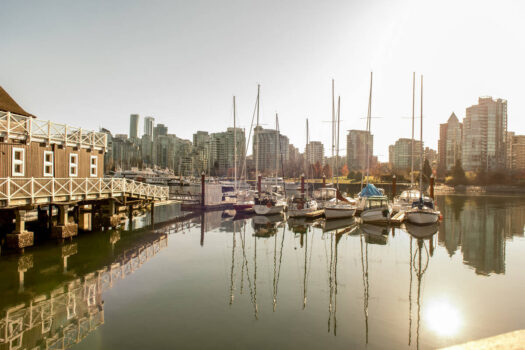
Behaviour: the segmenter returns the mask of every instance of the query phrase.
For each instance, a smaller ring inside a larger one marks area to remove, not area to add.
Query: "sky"
[[[198,129],[217,133],[233,125],[232,96],[236,96],[238,125],[249,130],[257,92],[257,84],[261,84],[261,125],[273,129],[277,112],[281,131],[303,152],[306,140],[306,117],[310,125],[310,140],[323,141],[326,155],[331,154],[331,80],[335,78],[335,92],[341,99],[340,154],[346,154],[346,134],[349,129],[365,129],[371,71],[373,75],[371,131],[374,136],[374,153],[383,161],[388,160],[388,146],[400,137],[411,137],[412,71],[417,75],[416,115],[420,114],[419,76],[424,75],[423,115],[425,144],[436,149],[440,126],[454,111],[461,121],[467,107],[476,103],[479,96],[508,99],[508,130],[525,135],[525,102],[522,85],[525,80],[525,20],[525,1],[448,0],[436,1],[269,0],[105,1],[29,1],[3,0],[0,4],[0,40],[3,50],[0,60],[0,83],[22,107],[39,118],[89,129],[104,127],[115,133],[129,133],[129,114],[140,113],[140,131],[144,116],[154,116],[156,123],[166,124],[170,133],[189,140]],[[416,137],[419,137],[419,118],[416,123]]]

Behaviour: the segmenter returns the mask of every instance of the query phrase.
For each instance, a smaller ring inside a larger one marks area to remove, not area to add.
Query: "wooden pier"
[[[134,210],[146,208],[154,210],[153,202],[167,200],[169,196],[168,187],[153,185],[121,178],[104,178],[104,154],[107,149],[107,135],[101,132],[87,131],[81,128],[38,119],[33,115],[28,113],[0,87],[0,227],[5,232],[11,232],[6,235],[7,248],[21,249],[33,245],[34,233],[26,230],[27,213],[37,210],[39,223],[50,231],[51,237],[59,239],[69,238],[76,235],[79,228],[84,229],[117,226],[122,220],[121,207],[125,207],[129,218],[133,215]],[[54,221],[53,218],[55,211],[58,215]]]

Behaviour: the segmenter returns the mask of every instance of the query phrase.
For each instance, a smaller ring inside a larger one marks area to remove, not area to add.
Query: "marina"
[[[283,216],[250,216],[238,219],[224,215],[221,210],[191,214],[178,211],[165,213],[151,229],[148,216],[138,217],[120,229],[80,235],[62,245],[49,241],[40,242],[19,255],[2,252],[0,258],[1,298],[0,349],[27,348],[71,349],[151,347],[209,348],[218,344],[222,347],[245,348],[287,347],[293,349],[316,349],[327,344],[334,348],[382,348],[386,342],[395,348],[425,349],[448,346],[525,328],[520,300],[525,280],[521,271],[525,249],[525,200],[521,197],[438,195],[436,201],[446,219],[434,226],[382,226],[358,223],[355,218],[334,220],[287,219]],[[505,290],[505,298],[493,298],[501,292],[501,281],[517,287]]]

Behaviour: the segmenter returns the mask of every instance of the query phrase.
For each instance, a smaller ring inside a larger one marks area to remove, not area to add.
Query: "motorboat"
[[[368,197],[364,197],[364,206],[361,213],[361,219],[364,223],[368,223],[385,224],[389,222],[391,217],[392,211],[389,204],[388,198],[385,196],[372,196]]]

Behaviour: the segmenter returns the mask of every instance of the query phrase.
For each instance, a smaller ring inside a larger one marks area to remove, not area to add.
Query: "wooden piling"
[[[205,176],[204,171],[201,175],[201,207],[204,208],[205,206]]]
[[[396,194],[396,189],[397,179],[395,173],[392,177],[392,198],[395,198]]]
[[[301,176],[301,196],[305,197],[304,196],[305,188],[305,178],[303,173]]]
[[[431,198],[434,199],[434,185],[435,179],[433,173],[430,177],[430,188],[429,193]]]

